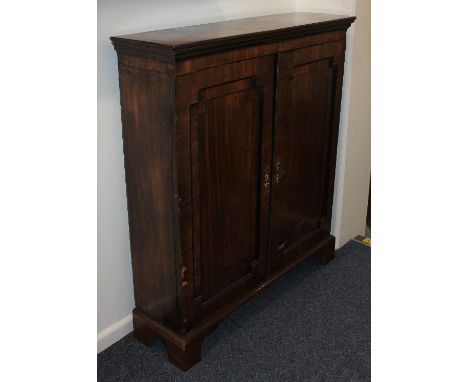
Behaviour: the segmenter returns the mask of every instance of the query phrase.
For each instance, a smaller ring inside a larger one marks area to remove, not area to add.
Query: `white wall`
[[[297,0],[297,6],[296,11],[312,11],[356,15],[357,20],[348,31],[347,38],[346,58],[338,143],[334,198],[331,233],[336,237],[336,248],[340,247],[357,235],[365,233],[365,226],[370,174],[371,157],[370,136],[371,132],[370,113],[370,75],[371,71],[370,53],[371,23],[370,0],[323,0],[319,1]]]
[[[343,14],[348,13],[343,11],[344,7],[343,2],[345,1],[341,0],[296,0],[296,12],[321,12],[328,13]]]
[[[350,69],[349,94],[349,102],[346,144],[346,157],[343,162],[345,167],[343,173],[341,222],[340,223],[340,245],[344,244],[358,234],[364,234],[367,209],[369,185],[371,166],[371,80],[370,76],[371,70],[371,0],[358,0],[356,6],[356,15],[360,21],[353,29],[353,45],[352,49],[353,55],[352,64]]]
[[[109,40],[110,36],[136,32],[253,16],[298,11],[324,11],[329,13],[354,14],[354,0],[315,0],[311,1],[261,0],[253,2],[245,0],[138,0],[134,1],[118,0],[98,0],[98,162],[98,319],[97,323],[98,341],[98,351],[102,350],[113,343],[132,330],[131,314],[134,304],[126,205],[120,113],[117,61],[115,52]],[[344,176],[344,163],[337,165],[337,187],[342,189]],[[334,218],[333,233],[339,237],[341,218]],[[343,100],[343,109],[346,113],[350,90],[345,90]],[[335,202],[334,215],[341,215],[341,202]],[[348,69],[349,61],[345,69],[345,89],[349,89]],[[339,128],[346,133],[347,117]],[[342,199],[342,190],[335,193],[336,199]],[[339,146],[343,151],[346,145],[341,142]],[[338,161],[343,160],[345,156],[339,154]]]

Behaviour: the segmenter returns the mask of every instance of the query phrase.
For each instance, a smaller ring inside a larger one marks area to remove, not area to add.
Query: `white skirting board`
[[[118,341],[126,335],[133,331],[132,313],[120,320],[98,333],[97,338],[97,353],[99,353]]]

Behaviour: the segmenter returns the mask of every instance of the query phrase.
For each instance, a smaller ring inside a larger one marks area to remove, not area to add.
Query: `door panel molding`
[[[181,215],[190,216],[190,224],[181,220],[181,260],[184,268],[184,285],[180,297],[188,308],[182,314],[186,328],[202,319],[230,300],[256,285],[267,276],[268,262],[269,215],[270,190],[261,185],[266,169],[271,162],[274,75],[275,61],[273,55],[209,69],[178,77],[176,81],[176,91],[183,88],[185,92],[177,97],[176,109],[179,117],[176,126],[178,152],[179,204]],[[239,184],[243,185],[237,195],[232,193]],[[242,204],[235,197],[242,197]]]
[[[278,54],[278,61],[275,136],[273,162],[279,164],[278,176],[279,181],[274,183],[272,192],[271,261],[273,271],[299,253],[295,249],[311,239],[319,231],[329,231],[330,227],[333,192],[339,110],[339,106],[342,71],[344,57],[343,40],[333,43],[299,49]],[[312,182],[320,179],[320,183]]]

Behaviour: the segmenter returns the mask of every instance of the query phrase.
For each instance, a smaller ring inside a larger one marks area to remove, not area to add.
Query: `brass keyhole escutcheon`
[[[264,181],[264,185],[267,190],[270,186],[270,168],[267,166],[265,170]]]
[[[275,164],[275,173],[274,180],[275,184],[278,184],[280,180],[280,162],[278,159]]]

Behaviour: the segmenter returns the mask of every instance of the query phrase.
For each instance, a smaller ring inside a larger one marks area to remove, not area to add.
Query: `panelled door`
[[[276,115],[274,141],[272,196],[271,245],[271,266],[272,272],[299,253],[303,247],[310,247],[330,229],[340,103],[344,55],[344,39],[336,42],[303,48],[279,54],[276,103]]]
[[[195,323],[237,296],[258,284],[266,276],[268,264],[268,240],[272,138],[273,105],[275,60],[273,56],[269,56],[216,67],[177,77],[176,89],[178,149],[181,153],[179,159],[187,164],[179,167],[179,178],[183,180],[179,187],[181,216],[192,216],[189,226],[182,222],[186,219],[181,219],[181,230],[185,285],[182,292],[188,311],[183,312],[188,324]]]

